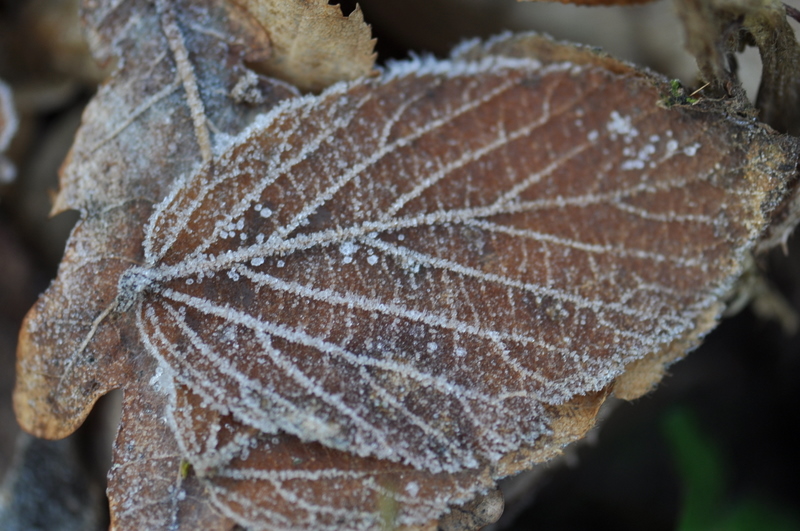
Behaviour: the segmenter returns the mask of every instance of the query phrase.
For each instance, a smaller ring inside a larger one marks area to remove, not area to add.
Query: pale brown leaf
[[[91,335],[93,319],[109,303],[101,294],[108,289],[115,290],[116,280],[98,272],[125,266],[139,260],[141,225],[148,219],[152,205],[161,199],[174,179],[212,156],[212,142],[225,141],[227,132],[233,133],[277,100],[295,95],[290,87],[258,76],[243,66],[243,58],[263,50],[266,42],[262,31],[239,12],[212,1],[206,4],[195,2],[181,10],[181,4],[128,1],[111,7],[98,5],[86,11],[96,55],[110,62],[114,52],[126,43],[137,42],[138,46],[127,44],[117,72],[99,91],[85,112],[83,124],[61,173],[61,188],[54,211],[70,208],[81,210],[84,218],[74,232],[61,268],[85,279],[71,284],[56,281],[49,293],[60,302],[42,305],[59,314],[51,316],[53,337]],[[52,437],[63,436],[62,419],[47,427],[37,398],[17,414],[37,419],[38,431]],[[99,387],[74,398],[74,423],[79,423],[95,399],[110,387]],[[235,100],[230,92],[245,79],[261,104]],[[52,370],[32,369],[29,379],[20,377],[21,385],[45,391],[47,386],[38,380]],[[237,34],[237,38],[225,37],[226,33]]]
[[[240,8],[222,1],[204,0],[199,2],[126,0],[118,3],[86,2],[83,14],[94,54],[101,62],[119,62],[113,76],[100,89],[85,111],[84,122],[61,174],[61,190],[53,212],[70,208],[91,214],[136,199],[157,202],[176,175],[189,171],[200,161],[210,160],[216,137],[237,132],[257,114],[277,100],[293,96],[291,87],[258,76],[244,65],[244,61],[261,59],[269,55],[269,40],[261,27]]]
[[[318,91],[336,82],[375,74],[374,67],[375,55],[373,51],[375,42],[358,6],[349,16],[344,16],[338,5],[328,5],[327,0],[241,0],[242,4],[259,20],[269,34],[273,52],[266,60],[258,63],[258,68],[266,74],[289,82],[305,91]]]

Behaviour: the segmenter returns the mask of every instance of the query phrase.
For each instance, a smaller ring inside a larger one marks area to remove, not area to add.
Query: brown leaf
[[[16,404],[20,423],[41,435],[60,436],[74,428],[98,395],[115,386],[126,388],[111,489],[115,523],[124,527],[213,526],[336,528],[431,525],[449,506],[466,502],[491,487],[492,481],[549,458],[588,430],[609,391],[638,397],[659,379],[665,364],[681,356],[713,327],[749,256],[777,221],[789,225],[799,143],[750,121],[728,116],[712,103],[668,109],[658,105],[669,84],[595,52],[528,36],[462,46],[449,61],[417,60],[393,65],[381,78],[336,85],[317,96],[287,99],[232,138],[215,140],[205,129],[215,92],[192,89],[176,34],[178,11],[161,4],[139,7],[162,24],[145,43],[167,40],[176,64],[162,75],[183,91],[162,113],[177,107],[183,124],[161,137],[162,118],[128,111],[127,128],[108,126],[116,150],[129,157],[118,171],[112,151],[88,150],[84,132],[67,167],[62,203],[83,207],[86,217],[76,230],[55,284],[33,309],[22,331]],[[139,156],[173,139],[185,158]],[[116,171],[119,180],[107,186],[100,176]],[[90,110],[88,125],[108,114]],[[89,178],[79,180],[78,154]],[[185,175],[170,186],[164,175]]]
[[[54,210],[80,209],[83,218],[72,235],[58,278],[30,314],[20,339],[15,407],[19,422],[38,436],[63,437],[80,424],[97,398],[115,387],[144,388],[138,341],[122,322],[95,332],[93,322],[115,297],[117,278],[129,264],[141,261],[142,226],[147,221],[153,204],[161,199],[172,181],[210,156],[214,144],[237,132],[278,100],[298,94],[292,87],[257,75],[244,66],[245,59],[261,59],[269,52],[268,40],[262,28],[242,10],[221,2],[149,2],[136,0],[109,5],[87,1],[84,12],[94,53],[106,63],[117,61],[117,71],[92,100],[84,116],[84,122],[61,176],[61,189]],[[120,431],[116,466],[133,470],[153,470],[149,454],[129,454],[118,450],[149,439],[148,431]],[[63,360],[63,344],[69,344],[77,359]],[[111,493],[128,492],[129,485],[112,485]],[[82,343],[86,337],[95,337],[91,347]],[[170,497],[168,489],[153,496]],[[136,467],[124,461],[127,457],[135,461]],[[150,517],[141,511],[136,517]],[[141,527],[127,520],[131,528]]]
[[[265,432],[281,430],[351,452],[409,463],[420,469],[458,471],[498,459],[546,433],[549,420],[544,408],[610,385],[628,363],[697,334],[696,327],[721,311],[720,297],[742,270],[740,255],[764,231],[763,207],[784,177],[754,168],[775,142],[710,146],[703,135],[719,136],[733,125],[717,115],[693,120],[695,113],[662,111],[654,104],[659,94],[641,77],[618,87],[609,71],[568,63],[541,74],[538,62],[489,59],[478,64],[405,64],[378,81],[327,91],[321,98],[293,100],[242,134],[215,164],[195,174],[155,211],[145,234],[145,265],[128,269],[120,283],[122,305],[134,304],[149,351],[181,380],[245,422]],[[722,198],[754,172],[762,181],[741,205]],[[577,180],[591,161],[604,160],[587,184]],[[226,359],[221,348],[262,354]],[[730,169],[723,178],[715,165]]]
[[[238,421],[231,415],[221,415],[207,406],[207,399],[178,384],[171,405],[181,447],[196,473],[224,514],[233,514],[238,522],[248,528],[349,529],[376,529],[386,524],[417,525],[436,520],[451,504],[471,499],[477,490],[492,486],[493,482],[486,468],[452,474],[443,472],[435,474],[406,465],[362,457],[328,448],[317,443],[305,443],[295,437],[282,433],[270,434],[261,432]],[[394,507],[393,521],[387,522],[386,505]]]
[[[121,419],[113,456],[114,464],[109,473],[108,493],[110,501],[113,529],[163,529],[171,527],[179,529],[232,529],[235,523],[208,503],[208,495],[196,475],[187,473],[186,461],[169,424],[165,422],[167,405],[163,395],[157,387],[146,383],[152,380],[156,370],[154,360],[141,357],[124,394]],[[143,378],[140,385],[134,383],[137,376]]]
[[[10,143],[13,136],[15,134],[18,122],[14,109],[11,90],[5,83],[0,80],[0,184],[5,184],[13,180],[16,173],[14,166],[3,156]]]
[[[373,51],[375,42],[358,6],[349,16],[343,16],[339,6],[328,4],[327,0],[240,0],[242,4],[261,22],[269,34],[272,46],[272,55],[257,66],[263,73],[287,81],[305,91],[318,91],[338,81],[349,80],[375,74],[374,67],[375,55]]]
[[[175,177],[192,169],[197,162],[211,159],[213,138],[236,133],[257,114],[278,100],[295,95],[290,87],[258,76],[243,65],[245,60],[259,60],[269,55],[268,39],[262,28],[241,9],[221,1],[184,2],[131,0],[113,4],[87,0],[83,13],[94,54],[102,62],[119,61],[118,68],[85,110],[83,125],[61,174],[61,190],[53,212],[71,208],[90,214],[137,199],[152,203],[159,201]]]

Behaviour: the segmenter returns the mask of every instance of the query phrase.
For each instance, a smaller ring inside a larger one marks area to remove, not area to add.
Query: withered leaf
[[[77,228],[58,280],[31,313],[21,334],[17,412],[25,428],[54,437],[73,429],[97,395],[116,385],[127,389],[110,490],[117,525],[132,528],[149,518],[191,528],[198,522],[261,528],[341,529],[384,525],[421,526],[490,487],[493,481],[549,457],[587,430],[607,393],[636,397],[659,379],[664,364],[681,356],[713,327],[749,256],[763,241],[772,241],[772,225],[787,225],[797,172],[797,143],[753,122],[728,116],[710,102],[695,108],[659,107],[666,81],[590,51],[528,36],[463,47],[448,61],[426,59],[393,64],[381,77],[332,86],[320,95],[286,99],[231,138],[221,137],[206,151],[198,114],[190,115],[192,160],[204,162],[199,169],[186,168],[152,211],[137,204],[134,184],[125,184],[132,208],[96,210]],[[148,483],[162,457],[161,488]],[[154,506],[160,513],[136,516]]]
[[[238,419],[266,433],[281,431],[347,451],[407,463],[422,470],[455,472],[497,460],[546,434],[550,422],[544,408],[605,387],[630,363],[692,335],[712,321],[742,268],[746,250],[755,245],[776,205],[774,195],[793,174],[791,144],[750,129],[746,142],[711,144],[706,139],[743,134],[722,116],[662,110],[654,104],[659,95],[643,77],[627,82],[638,90],[613,85],[609,71],[572,63],[543,65],[534,59],[490,58],[470,63],[413,63],[396,66],[379,81],[337,86],[318,97],[289,100],[239,135],[220,158],[185,180],[157,207],[144,234],[144,265],[129,268],[120,280],[119,305],[133,308],[147,349],[171,375]]]
[[[696,57],[701,76],[710,83],[709,93],[723,94],[742,90],[735,78],[736,72],[730,70],[729,59],[731,55],[742,50],[746,45],[754,45],[758,48],[763,66],[760,86],[756,103],[762,121],[782,132],[797,134],[800,115],[800,48],[795,35],[787,20],[786,6],[779,0],[760,2],[748,0],[728,0],[717,2],[706,0],[678,0],[676,7],[685,28],[687,49]]]
[[[3,155],[9,145],[18,125],[10,87],[0,80],[0,184],[7,183],[14,179],[15,173],[15,167]]]
[[[257,67],[267,74],[289,82],[303,90],[318,91],[337,81],[354,79],[373,74],[375,55],[373,51],[375,42],[372,38],[369,26],[365,23],[362,11],[358,5],[349,16],[343,16],[340,6],[328,4],[327,0],[241,0],[242,4],[261,22],[269,34],[273,53],[265,60],[258,63]]]
[[[118,64],[113,77],[101,87],[84,114],[84,122],[61,175],[61,190],[53,211],[75,208],[83,214],[68,244],[58,278],[28,317],[36,339],[36,347],[26,347],[31,335],[22,334],[19,349],[15,409],[21,424],[38,436],[63,437],[77,427],[98,397],[113,388],[125,386],[138,396],[147,385],[147,359],[138,354],[138,339],[132,339],[121,324],[105,333],[107,344],[94,347],[75,365],[64,366],[63,348],[77,349],[92,327],[92,321],[108,305],[107,292],[113,301],[118,275],[131,263],[141,260],[141,226],[147,221],[153,204],[161,200],[173,179],[211,157],[210,144],[240,129],[279,100],[297,95],[295,88],[267,79],[244,67],[244,61],[263,59],[269,52],[268,38],[259,24],[238,7],[213,0],[206,2],[85,2],[83,14],[93,51],[100,61]],[[154,482],[151,472],[168,470],[158,456],[180,454],[171,431],[164,440],[151,440],[137,409],[127,407],[122,420],[135,418],[120,430],[115,449],[115,466],[123,468],[130,477],[145,478],[149,500],[173,500],[167,511],[143,511],[123,513],[117,499],[111,499],[116,524],[123,528],[144,528],[139,519],[146,518],[150,527],[165,527],[190,501],[175,499],[175,475]],[[60,377],[62,384],[53,391],[71,396],[69,403],[45,405],[51,384]],[[133,490],[130,482],[118,489],[112,483],[110,493]],[[52,407],[57,413],[51,416],[39,414]],[[126,404],[138,403],[126,392]],[[204,501],[201,505],[208,514],[213,512]]]
[[[83,124],[61,175],[61,188],[54,210],[76,209],[86,213],[94,213],[134,200],[159,202],[175,175],[190,171],[199,160],[210,160],[213,135],[235,134],[256,115],[277,100],[297,94],[291,87],[258,76],[243,65],[245,61],[263,59],[269,55],[269,40],[262,27],[236,4],[210,0],[187,2],[129,0],[117,3],[85,2],[83,14],[93,52],[101,62],[118,61],[118,68],[87,107]]]

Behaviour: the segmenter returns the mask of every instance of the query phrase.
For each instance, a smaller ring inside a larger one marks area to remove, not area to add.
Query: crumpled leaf
[[[265,60],[258,63],[257,68],[265,74],[285,80],[305,91],[318,91],[339,80],[350,80],[375,74],[374,67],[375,55],[373,51],[375,42],[358,4],[350,15],[344,16],[339,6],[328,4],[327,0],[241,0],[242,4],[261,22],[269,34],[272,46],[272,54]]]
[[[8,183],[14,179],[16,172],[14,166],[3,155],[5,151],[8,147],[14,134],[15,134],[18,123],[14,109],[11,91],[10,87],[0,80],[0,184]]]
[[[97,15],[97,32],[128,37],[123,28],[156,28],[133,53],[162,59],[146,66],[123,54],[115,90],[101,91],[64,171],[61,205],[84,210],[56,281],[30,314],[21,334],[16,405],[21,424],[38,434],[57,438],[75,428],[98,395],[116,386],[126,390],[109,491],[117,528],[160,527],[340,528],[433,525],[441,514],[491,488],[494,480],[543,461],[586,432],[607,394],[638,397],[660,378],[664,364],[679,357],[713,326],[749,255],[777,223],[785,223],[797,170],[797,142],[744,119],[729,117],[711,102],[692,108],[658,106],[668,83],[603,55],[530,36],[461,47],[449,61],[420,60],[395,64],[381,78],[336,85],[318,96],[289,98],[257,118],[207,86],[201,74],[229,57],[191,55],[205,38],[226,35],[228,20],[212,13],[219,5],[144,3]]]
[[[125,386],[137,395],[148,360],[138,355],[139,341],[113,329],[98,335],[99,344],[74,361],[63,360],[64,345],[71,345],[73,354],[93,327],[93,321],[108,304],[116,290],[115,269],[141,261],[141,228],[172,181],[210,157],[213,145],[245,126],[252,118],[281,99],[298,94],[292,87],[260,76],[243,66],[244,59],[266,57],[270,46],[264,30],[239,8],[222,2],[148,2],[136,0],[112,4],[86,3],[83,13],[95,55],[106,63],[117,60],[115,75],[101,87],[85,112],[84,123],[61,173],[61,189],[53,211],[75,208],[83,214],[72,235],[57,279],[30,314],[20,341],[18,361],[15,407],[19,421],[30,432],[50,438],[64,437],[79,425],[98,397],[114,388]],[[139,438],[147,440],[148,432],[119,431],[116,464],[152,486],[152,454],[130,454],[122,451]],[[45,405],[51,392],[69,397],[65,403]],[[175,474],[154,497],[167,497]],[[169,452],[169,443],[158,449]],[[37,347],[28,346],[34,336]]]
[[[191,170],[198,162],[212,158],[212,137],[237,133],[243,125],[277,100],[294,95],[294,89],[259,76],[243,65],[244,61],[262,59],[269,55],[269,40],[262,28],[235,4],[209,0],[196,3],[159,1],[152,4],[138,0],[128,0],[120,3],[86,2],[83,12],[93,53],[102,62],[118,61],[117,70],[86,108],[85,120],[61,175],[61,189],[53,210],[77,209],[88,215],[138,198],[153,203],[161,199],[175,176]],[[101,175],[103,186],[96,185]]]
[[[782,132],[797,134],[800,129],[800,58],[800,46],[787,20],[786,7],[778,0],[679,0],[675,6],[682,19],[686,33],[686,47],[697,59],[701,76],[712,85],[707,91],[712,94],[729,93],[741,90],[729,68],[729,56],[750,44],[758,47],[762,62],[762,76],[756,104],[761,120]]]

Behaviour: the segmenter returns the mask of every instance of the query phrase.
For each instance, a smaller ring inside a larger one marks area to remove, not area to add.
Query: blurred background
[[[613,403],[603,413],[605,419],[585,441],[568,450],[565,457],[525,475],[504,482],[507,511],[493,529],[580,530],[699,530],[800,529],[800,418],[800,336],[756,315],[749,307],[721,324],[696,351],[675,365],[657,390],[633,403]],[[72,212],[48,217],[57,184],[57,172],[79,124],[81,111],[105,74],[91,59],[82,37],[77,12],[78,0],[0,0],[0,78],[12,88],[20,126],[6,154],[18,171],[13,182],[0,182],[0,479],[0,529],[82,529],[108,527],[103,489],[113,438],[118,397],[106,397],[78,433],[64,441],[44,442],[20,435],[11,407],[16,337],[23,316],[55,275],[66,238],[78,215]],[[507,0],[367,0],[359,3],[378,40],[379,61],[406,57],[409,51],[442,55],[465,38],[490,36],[503,31],[536,30],[563,39],[601,47],[610,53],[696,87],[696,62],[683,50],[683,33],[671,2],[664,0],[633,7],[586,7]],[[800,240],[789,239],[788,254],[779,249],[757,261],[768,282],[795,312],[800,312]],[[750,97],[755,98],[761,69],[757,51],[750,49],[738,57],[739,74]],[[342,2],[342,11],[349,13],[356,3]]]

